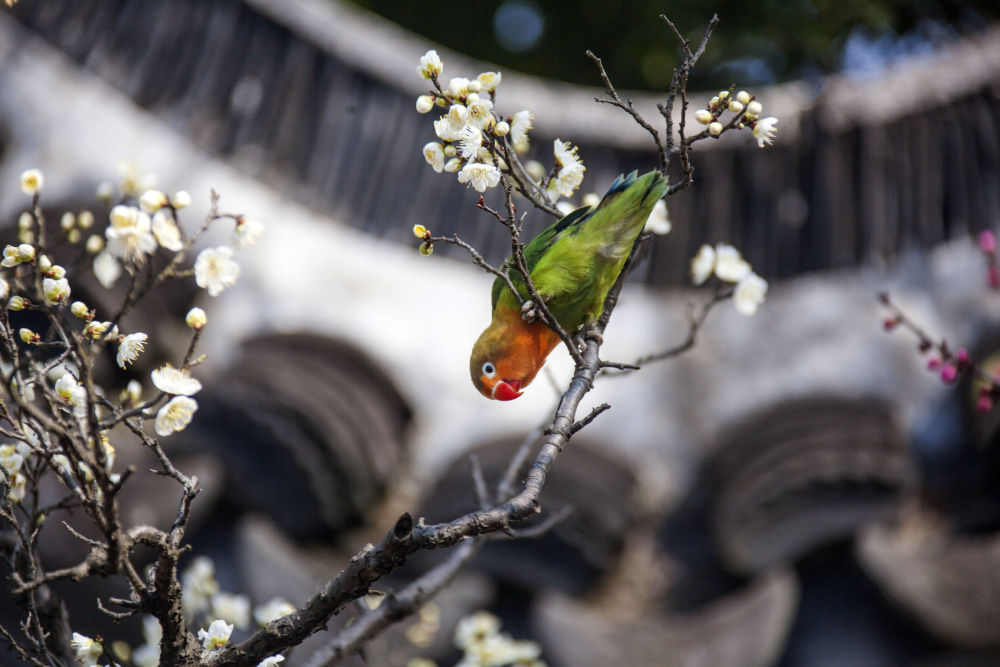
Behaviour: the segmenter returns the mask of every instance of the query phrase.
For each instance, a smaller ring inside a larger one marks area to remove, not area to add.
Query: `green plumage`
[[[547,228],[526,245],[524,250],[526,265],[538,292],[563,328],[571,332],[600,317],[607,294],[617,279],[636,239],[641,232],[655,204],[665,194],[667,183],[659,172],[653,171],[638,178],[636,172],[617,178],[596,208],[585,207],[574,210]],[[498,278],[493,285],[492,301],[494,309],[520,310],[519,303],[503,280]],[[529,297],[522,276],[517,270],[511,270],[511,279],[524,299]]]

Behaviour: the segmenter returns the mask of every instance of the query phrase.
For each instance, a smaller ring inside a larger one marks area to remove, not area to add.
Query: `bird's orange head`
[[[470,359],[470,373],[473,383],[479,392],[490,399],[507,401],[519,397],[544,363],[545,358],[554,345],[551,338],[556,335],[541,323],[530,325],[524,324],[519,317],[509,321],[494,320],[480,336],[474,345]]]

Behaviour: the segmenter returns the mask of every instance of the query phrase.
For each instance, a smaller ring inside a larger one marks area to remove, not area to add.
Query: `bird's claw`
[[[539,313],[535,305],[533,300],[528,300],[523,303],[521,310],[522,314],[522,320],[530,324],[536,321],[539,317]]]
[[[598,328],[597,324],[592,322],[585,327],[581,333],[581,338],[583,342],[589,339],[595,340],[600,347],[604,342],[602,334]]]

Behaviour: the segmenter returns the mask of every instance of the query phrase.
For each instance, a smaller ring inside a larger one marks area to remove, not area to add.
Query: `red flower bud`
[[[928,360],[927,365],[927,369],[931,371],[935,371],[940,368],[942,363],[941,358],[933,357]]]
[[[978,239],[980,247],[984,252],[992,254],[996,252],[997,244],[996,238],[994,234],[991,230],[983,230],[979,235]]]
[[[944,383],[949,384],[956,382],[958,372],[957,368],[954,364],[948,363],[941,367],[940,374],[941,379]]]

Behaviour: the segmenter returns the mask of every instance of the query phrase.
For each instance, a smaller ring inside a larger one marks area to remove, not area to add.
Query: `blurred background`
[[[987,261],[971,239],[1000,222],[1000,34],[995,2],[765,2],[716,5],[721,22],[690,84],[692,110],[729,85],[750,90],[779,121],[776,144],[763,151],[743,132],[696,144],[694,187],[668,200],[673,232],[655,241],[632,277],[607,334],[606,358],[627,361],[684,340],[690,308],[711,295],[689,286],[688,261],[702,243],[733,242],[771,286],[767,302],[752,319],[723,304],[712,313],[695,349],[678,359],[599,382],[582,409],[607,401],[614,407],[574,439],[556,466],[542,499],[546,513],[573,506],[571,517],[540,539],[492,543],[439,601],[440,622],[406,620],[371,646],[368,664],[403,665],[415,655],[454,665],[454,621],[475,609],[492,609],[516,637],[537,640],[549,665],[992,665],[1000,663],[1000,468],[995,417],[977,412],[975,387],[941,384],[905,332],[885,333],[876,294],[884,290],[931,333],[986,360],[1000,345],[998,296],[986,285]],[[502,70],[496,108],[505,115],[527,108],[536,114],[530,156],[546,162],[554,137],[577,143],[588,171],[580,193],[603,192],[618,173],[657,164],[646,134],[621,112],[593,102],[600,80],[584,50],[600,55],[615,84],[652,120],[677,60],[678,46],[657,15],[663,11],[695,42],[712,16],[700,3],[368,2],[233,0],[24,0],[0,12],[0,215],[11,237],[25,205],[16,176],[30,166],[44,170],[46,217],[103,208],[94,195],[98,182],[129,177],[195,198],[182,220],[191,229],[208,210],[210,188],[221,194],[222,208],[258,219],[269,229],[258,245],[239,253],[240,282],[215,299],[180,281],[126,323],[152,337],[140,365],[101,380],[115,391],[186,349],[184,314],[193,303],[208,310],[199,412],[191,428],[165,440],[175,462],[203,482],[190,534],[196,553],[212,556],[223,590],[249,594],[257,605],[279,593],[300,604],[366,542],[379,539],[401,510],[439,522],[475,508],[468,454],[475,450],[490,480],[497,480],[514,450],[549,414],[572,365],[560,349],[524,398],[507,405],[484,401],[467,380],[467,351],[489,318],[490,277],[447,248],[421,258],[410,230],[418,222],[440,235],[457,232],[498,263],[510,247],[500,227],[474,209],[475,194],[425,163],[420,148],[434,137],[430,118],[413,110],[426,85],[414,68],[429,47],[442,54],[445,78]],[[144,453],[123,439],[118,458],[140,470],[130,483],[129,520],[170,524],[178,491],[144,471]],[[105,581],[64,588],[77,631],[139,641],[138,623],[114,626],[92,611]],[[52,527],[43,545],[52,568],[79,561],[81,545]],[[80,278],[73,290],[101,310],[119,298]],[[441,553],[416,557],[388,588],[431,566]],[[288,658],[298,665],[330,635],[321,632]],[[539,230],[550,220],[531,210],[527,225]],[[330,623],[333,633],[354,616],[351,609]]]

